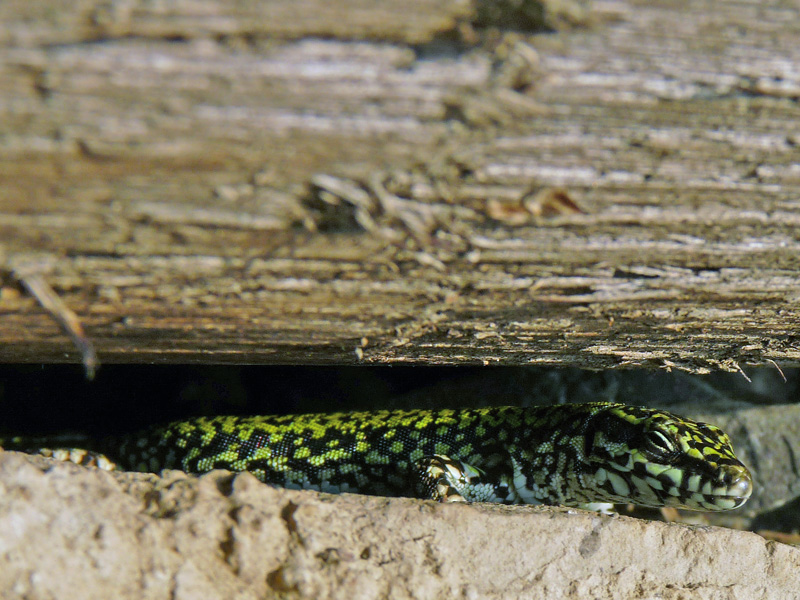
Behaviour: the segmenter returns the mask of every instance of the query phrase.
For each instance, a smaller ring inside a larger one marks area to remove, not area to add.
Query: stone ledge
[[[653,598],[672,599],[787,598],[796,593],[800,579],[800,549],[764,540],[755,534],[719,528],[668,524],[559,508],[445,505],[421,501],[281,490],[262,485],[250,475],[216,472],[197,478],[169,471],[162,476],[108,473],[9,452],[0,454],[0,595],[4,598],[137,598],[244,598],[559,598],[572,599]]]

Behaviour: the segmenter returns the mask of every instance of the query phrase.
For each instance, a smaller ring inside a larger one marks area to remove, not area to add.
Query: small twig
[[[748,383],[752,383],[752,379],[747,375],[738,363],[734,362],[733,364],[734,364],[740,373],[741,373]]]
[[[61,300],[52,288],[44,279],[40,273],[27,272],[23,269],[15,269],[13,273],[25,288],[50,314],[63,328],[69,335],[81,354],[87,379],[92,380],[99,366],[99,362],[93,345],[86,335],[77,315]]]
[[[766,359],[768,363],[769,362],[772,363],[778,371],[782,378],[785,383],[787,382],[787,379],[785,375],[779,366],[774,360],[770,359]]]

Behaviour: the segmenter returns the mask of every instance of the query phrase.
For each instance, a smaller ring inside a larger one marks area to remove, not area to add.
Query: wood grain
[[[620,1],[593,4],[584,27],[543,35],[480,28],[473,4],[457,2],[273,2],[256,15],[245,2],[81,3],[79,9],[61,12],[49,2],[4,1],[0,23],[0,362],[76,361],[69,339],[12,275],[19,264],[43,263],[43,277],[80,318],[104,362],[526,364],[737,370],[739,364],[800,363],[800,233],[800,75],[799,14],[795,3]],[[531,199],[560,187],[581,211],[536,211]]]

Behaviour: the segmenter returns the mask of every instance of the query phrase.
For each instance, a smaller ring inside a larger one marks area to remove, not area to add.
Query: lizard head
[[[669,506],[697,510],[714,511],[734,509],[743,505],[752,494],[752,475],[735,455],[729,437],[716,426],[679,417],[663,411],[622,405],[609,404],[601,407],[584,421],[582,469],[586,484],[593,487],[602,501],[638,504],[648,506]]]

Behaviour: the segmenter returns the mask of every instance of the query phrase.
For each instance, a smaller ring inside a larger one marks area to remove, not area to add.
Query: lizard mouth
[[[720,473],[717,478],[703,482],[698,475],[684,477],[680,485],[664,490],[667,494],[664,499],[664,504],[695,510],[715,511],[735,509],[743,505],[751,496],[753,489],[752,476],[744,466],[738,465],[727,465],[720,468]]]
[[[629,503],[653,507],[669,506],[691,510],[710,511],[721,511],[734,509],[743,505],[751,496],[753,489],[751,473],[742,465],[724,465],[719,467],[713,475],[692,473],[676,468],[665,468],[656,475],[647,472],[635,473],[603,470],[596,482],[605,493],[606,501],[618,503]],[[649,470],[656,471],[651,463]]]

